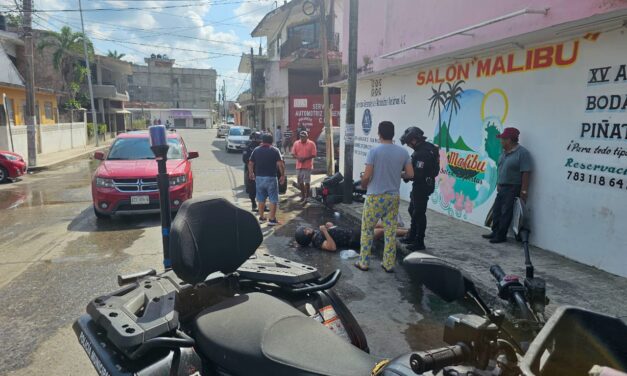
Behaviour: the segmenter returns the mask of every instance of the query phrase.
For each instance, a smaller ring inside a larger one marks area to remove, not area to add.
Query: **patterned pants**
[[[386,269],[390,269],[394,267],[396,259],[396,241],[397,217],[399,205],[399,194],[366,195],[362,216],[361,233],[361,241],[360,264],[368,267],[373,245],[374,231],[377,222],[381,219],[384,229],[384,240],[383,265]]]

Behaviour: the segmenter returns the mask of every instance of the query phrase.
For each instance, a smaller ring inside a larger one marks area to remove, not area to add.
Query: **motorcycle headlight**
[[[2,153],[1,155],[8,160],[14,161],[18,161],[19,159],[19,158],[15,156],[10,154],[6,154]]]
[[[187,182],[187,176],[185,175],[179,175],[181,176],[176,176],[170,177],[170,186],[174,186],[182,184]]]
[[[97,187],[112,188],[114,187],[114,184],[113,179],[102,178],[100,177],[96,177],[96,185]]]

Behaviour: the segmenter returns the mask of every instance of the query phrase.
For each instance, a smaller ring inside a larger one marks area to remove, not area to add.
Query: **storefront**
[[[436,189],[429,202],[430,209],[482,226],[495,197],[497,164],[502,149],[496,136],[506,127],[517,127],[521,132],[521,144],[530,150],[535,163],[529,197],[533,244],[621,276],[627,276],[627,233],[624,229],[627,219],[627,58],[627,29],[619,28],[609,32],[593,32],[577,37],[558,39],[544,43],[479,55],[471,58],[450,60],[444,64],[406,69],[358,81],[354,137],[354,179],[364,170],[366,152],[377,143],[377,125],[384,120],[392,120],[396,126],[396,142],[406,127],[419,125],[431,141],[441,147],[441,169]],[[411,185],[403,184],[402,197],[407,200]],[[456,236],[453,227],[448,236]]]

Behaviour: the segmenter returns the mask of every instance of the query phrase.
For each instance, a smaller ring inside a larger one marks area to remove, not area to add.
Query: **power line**
[[[210,2],[199,4],[165,5],[163,6],[141,7],[110,8],[93,8],[83,9],[82,12],[93,12],[110,11],[114,12],[133,11],[137,11],[160,10],[165,9],[186,8],[213,5],[242,4],[240,3],[258,3],[258,1],[252,0],[242,0],[244,1],[231,2],[225,3],[227,2],[212,3]],[[47,13],[70,12],[80,12],[80,9],[36,9],[31,12],[34,13]],[[6,12],[19,12],[19,10],[10,10]]]

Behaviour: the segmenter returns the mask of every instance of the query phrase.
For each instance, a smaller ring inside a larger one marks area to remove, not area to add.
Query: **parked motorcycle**
[[[313,197],[330,209],[336,204],[343,202],[344,196],[344,176],[339,172],[331,176],[327,177],[321,182],[320,186],[313,189]],[[367,191],[360,187],[361,181],[353,182],[353,201],[358,202],[363,202],[365,193]]]
[[[369,354],[365,336],[352,314],[331,289],[340,277],[340,270],[322,278],[315,268],[256,251],[263,239],[258,223],[253,215],[222,199],[191,199],[182,205],[174,221],[170,223],[167,201],[168,179],[160,170],[159,183],[163,201],[162,220],[165,272],[158,273],[154,270],[118,277],[119,290],[92,300],[87,307],[87,313],[78,319],[73,327],[80,343],[100,375],[410,375],[430,372],[451,375],[447,367],[461,364],[488,371],[500,371],[504,374],[549,375],[544,369],[584,370],[595,364],[606,365],[618,369],[627,369],[625,351],[626,325],[617,319],[569,307],[549,320],[525,353],[516,337],[503,324],[505,318],[482,302],[471,280],[458,270],[432,256],[416,253],[404,260],[411,271],[421,276],[427,287],[448,301],[464,298],[473,301],[482,313],[450,316],[445,325],[444,339],[451,347],[403,355],[393,360],[383,359]],[[167,149],[163,127],[151,127],[152,145],[160,165],[165,164]],[[572,325],[578,325],[579,331],[571,331]],[[548,350],[549,368],[545,359]]]

